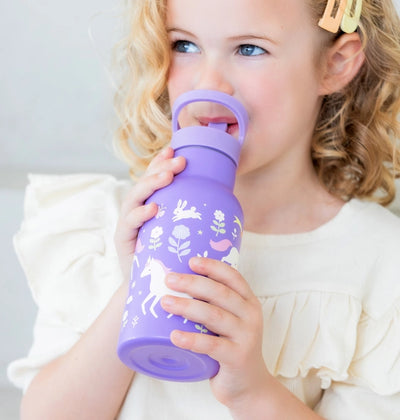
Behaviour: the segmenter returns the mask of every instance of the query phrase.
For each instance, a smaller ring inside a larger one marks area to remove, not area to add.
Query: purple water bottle
[[[247,114],[242,104],[231,96],[217,91],[203,90],[193,90],[185,93],[178,98],[173,106],[172,121],[173,134],[171,144],[177,156],[183,155],[187,162],[185,170],[176,176],[170,185],[154,193],[147,201],[157,203],[159,209],[157,215],[143,225],[139,232],[131,275],[130,287],[123,317],[118,347],[118,355],[125,364],[134,370],[157,378],[176,381],[199,381],[212,377],[218,372],[219,363],[208,356],[181,349],[173,345],[170,340],[170,333],[175,329],[203,334],[214,334],[204,326],[165,312],[158,302],[164,294],[183,295],[166,288],[165,277],[168,272],[192,273],[188,265],[191,256],[203,256],[217,259],[237,268],[243,223],[242,208],[233,193],[236,170],[241,147],[247,130]],[[226,132],[227,124],[222,123],[179,128],[178,116],[183,107],[190,102],[208,101],[221,104],[234,113],[239,126],[239,140]]]

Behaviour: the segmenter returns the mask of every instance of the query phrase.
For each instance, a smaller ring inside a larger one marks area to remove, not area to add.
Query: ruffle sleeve
[[[19,232],[14,236],[14,246],[38,309],[38,315],[34,329],[34,343],[27,358],[13,362],[8,369],[9,378],[18,386],[26,388],[33,375],[40,367],[67,351],[95,319],[105,306],[122,280],[113,239],[114,232],[122,200],[129,186],[129,181],[120,181],[109,175],[85,174],[70,175],[30,175],[25,197],[25,216]]]
[[[355,384],[367,387],[379,394],[384,395],[392,395],[396,393],[400,393],[400,299],[399,298],[378,318],[374,318],[369,315],[365,314],[360,322],[359,326],[357,346],[355,354],[350,370],[352,381]]]
[[[377,319],[365,312],[361,302],[349,295],[311,291],[286,294],[262,299],[265,323],[264,330],[264,358],[271,373],[278,378],[302,400],[315,409],[323,418],[335,420],[350,420],[361,418],[365,420],[396,420],[400,418],[400,299],[391,304]],[[318,399],[318,387],[322,390]]]
[[[367,420],[375,420],[379,419],[392,420],[400,420],[400,300],[396,299],[395,303],[387,308],[386,312],[378,318],[374,318],[364,313],[359,324],[358,331],[357,344],[352,362],[348,370],[348,379],[344,381],[333,382],[330,388],[326,390],[316,410],[320,415],[329,420],[350,420],[361,418]]]
[[[361,312],[361,303],[351,296],[345,294],[315,291],[305,291],[274,296],[262,299],[264,318],[264,358],[270,372],[275,376],[290,379],[299,377],[305,378],[312,374],[320,379],[320,388],[328,389],[333,381],[346,381],[349,376],[349,370],[355,350],[357,330]]]

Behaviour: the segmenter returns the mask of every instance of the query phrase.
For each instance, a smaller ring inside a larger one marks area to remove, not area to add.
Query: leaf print
[[[204,252],[202,256],[200,253],[197,253],[198,258],[199,257],[203,257],[207,258],[208,256],[208,251],[207,250],[205,251]]]
[[[183,250],[180,254],[180,256],[184,256],[189,254],[191,250],[189,249],[185,249],[187,250]]]
[[[169,237],[168,241],[170,244],[171,245],[175,247],[179,246],[178,245],[176,241],[173,239],[175,238]]]
[[[204,326],[204,325],[195,324],[195,328],[201,332],[199,333],[207,333],[208,331]]]
[[[180,249],[184,249],[188,247],[189,245],[190,247],[190,241],[186,241],[186,242],[182,244],[179,248]]]

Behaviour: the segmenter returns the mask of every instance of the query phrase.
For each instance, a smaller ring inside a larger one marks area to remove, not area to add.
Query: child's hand
[[[125,279],[129,279],[130,272],[139,228],[148,220],[155,216],[158,210],[158,206],[154,203],[144,204],[147,199],[157,190],[169,185],[172,181],[175,175],[182,171],[185,166],[185,159],[182,157],[173,158],[174,152],[172,148],[168,147],[157,155],[150,163],[145,173],[129,192],[122,206],[120,216],[118,221],[114,239],[122,271]]]
[[[226,264],[212,259],[202,258],[191,258],[190,263],[191,269],[200,275],[177,274],[172,273],[167,276],[166,280],[168,287],[177,291],[184,292],[197,299],[192,299],[169,296],[164,297],[161,302],[163,307],[166,311],[183,317],[204,325],[209,330],[214,332],[220,336],[212,336],[204,334],[175,331],[171,334],[171,341],[179,347],[191,350],[195,352],[207,354],[220,363],[220,369],[217,375],[211,379],[211,387],[216,398],[221,402],[231,408],[238,401],[250,401],[261,393],[270,377],[262,356],[262,312],[260,303],[238,271]]]

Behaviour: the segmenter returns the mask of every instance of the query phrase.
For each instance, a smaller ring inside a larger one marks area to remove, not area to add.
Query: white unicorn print
[[[184,219],[196,219],[201,220],[201,215],[202,214],[197,211],[196,212],[196,207],[193,206],[189,209],[184,210],[187,205],[187,201],[186,200],[182,201],[183,200],[179,199],[177,206],[173,213],[175,216],[171,219],[175,222]]]
[[[239,256],[239,252],[237,248],[233,247],[230,250],[229,254],[225,256],[220,260],[223,262],[225,262],[230,265],[236,269],[238,268]]]
[[[150,307],[150,312],[156,319],[158,316],[154,309],[157,303],[158,303],[162,296],[168,294],[180,297],[191,297],[185,293],[176,292],[168,288],[165,283],[165,277],[167,273],[172,271],[164,265],[162,261],[149,257],[142,272],[140,276],[142,278],[149,275],[151,276],[150,287],[150,291],[144,300],[141,305],[143,314],[146,315],[146,310],[145,306],[147,302],[153,298],[154,299]]]

